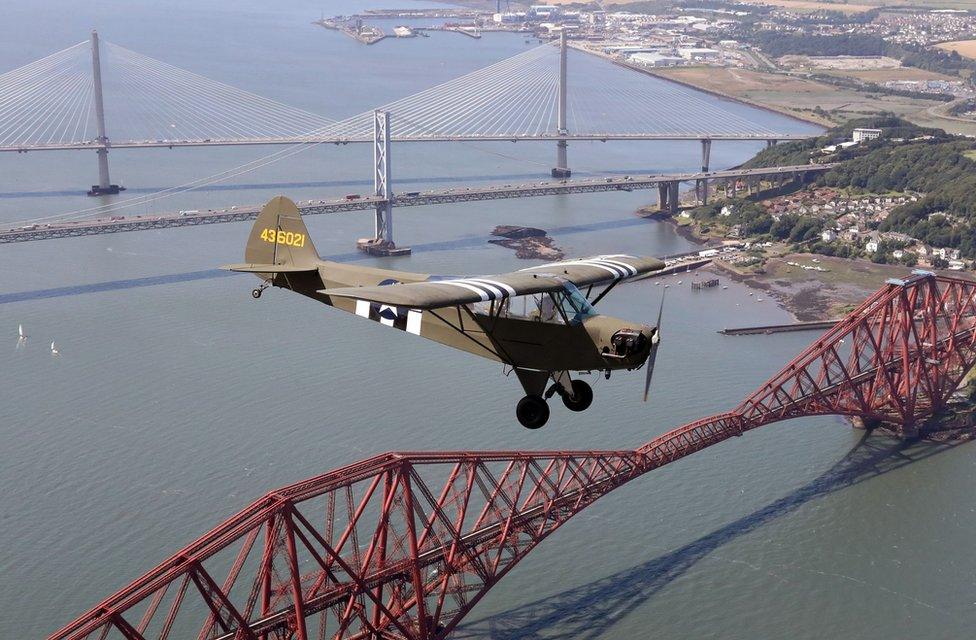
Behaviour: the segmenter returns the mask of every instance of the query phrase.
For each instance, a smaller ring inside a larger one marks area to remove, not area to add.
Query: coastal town
[[[316,24],[341,31],[369,45],[387,38],[427,36],[436,31],[452,32],[475,38],[491,32],[513,32],[545,42],[565,33],[575,48],[654,75],[829,126],[872,113],[890,111],[916,122],[976,135],[974,88],[970,77],[976,68],[976,15],[964,9],[793,1],[701,2],[523,3],[491,1],[471,1],[463,8],[373,10],[350,16],[322,17]]]

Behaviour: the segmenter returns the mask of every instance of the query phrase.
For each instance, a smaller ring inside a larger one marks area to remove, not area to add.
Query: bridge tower
[[[106,134],[103,94],[98,33],[95,29],[91,31],[91,46],[93,77],[93,86],[95,113],[97,129],[97,152],[99,179],[98,185],[93,185],[88,192],[89,196],[112,194],[118,194],[123,188],[118,185],[112,184],[109,177],[108,156],[109,139]]]
[[[373,154],[374,176],[374,195],[377,199],[375,206],[375,229],[373,238],[360,239],[356,244],[359,249],[373,255],[408,255],[411,251],[409,247],[397,248],[393,239],[393,211],[394,197],[391,184],[392,177],[391,168],[390,113],[385,111],[373,110]]]
[[[568,135],[567,118],[567,37],[565,28],[560,31],[560,62],[558,92],[557,126],[559,135],[564,136]],[[567,153],[568,141],[564,138],[557,141],[557,158],[556,165],[551,172],[552,178],[567,178],[572,175],[568,165]]]
[[[710,138],[703,138],[701,141],[702,151],[701,172],[707,174],[709,169],[711,145],[712,141]],[[702,205],[708,205],[708,178],[702,178],[696,182],[696,194],[699,201]]]

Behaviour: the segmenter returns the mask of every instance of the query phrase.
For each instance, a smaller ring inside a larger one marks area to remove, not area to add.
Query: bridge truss
[[[658,437],[635,450],[512,452],[408,452],[383,454],[269,493],[51,636],[50,640],[195,637],[199,639],[443,638],[519,560],[574,515],[605,494],[643,474],[759,426],[798,416],[832,414],[858,416],[880,422],[909,437],[923,431],[927,421],[944,409],[949,396],[976,361],[976,282],[917,271],[909,280],[889,282],[814,343],[732,411],[701,419]]]

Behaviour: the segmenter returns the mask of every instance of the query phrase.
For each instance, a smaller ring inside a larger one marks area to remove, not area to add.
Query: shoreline
[[[804,253],[795,253],[784,247],[781,252],[767,257],[761,270],[753,272],[742,271],[722,260],[715,260],[701,269],[744,285],[773,299],[778,307],[789,313],[794,322],[826,321],[840,318],[848,308],[857,304],[873,293],[890,277],[904,277],[912,271],[909,267],[877,264],[861,259],[852,260]],[[672,217],[648,211],[653,205],[639,208],[635,215],[668,223],[678,235],[699,246],[707,246],[723,239],[715,237],[698,235],[692,225],[680,225]],[[815,259],[828,268],[824,275],[813,276],[811,272],[795,269],[789,262],[801,261],[810,262]]]
[[[823,122],[803,117],[784,108],[755,101],[745,98],[736,96],[710,88],[700,86],[685,80],[674,78],[658,73],[654,69],[633,64],[581,46],[571,42],[567,45],[576,50],[603,59],[615,65],[665,81],[708,94],[721,99],[738,103],[792,119],[802,123],[824,128],[829,127]]]

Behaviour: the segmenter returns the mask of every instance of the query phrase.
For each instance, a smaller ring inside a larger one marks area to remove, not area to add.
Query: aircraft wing
[[[432,279],[422,282],[360,287],[341,287],[319,290],[322,294],[414,309],[432,309],[558,290],[568,281],[580,286],[630,279],[664,268],[664,263],[656,259],[619,255],[561,261],[533,267],[510,273],[483,277]]]
[[[570,281],[578,287],[607,282],[637,278],[665,268],[665,263],[655,258],[617,254],[619,255],[604,255],[586,258],[570,259],[527,268],[516,273],[548,273]]]

